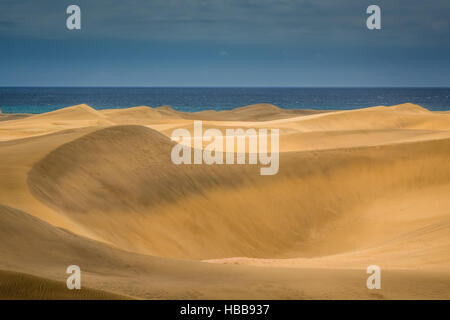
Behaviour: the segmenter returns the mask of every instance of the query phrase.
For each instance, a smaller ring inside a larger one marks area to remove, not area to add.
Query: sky
[[[367,86],[417,86],[450,87],[450,1],[446,0],[256,0],[41,0],[0,0],[0,86],[262,86],[326,87]],[[81,30],[68,30],[66,26],[67,6],[77,4],[81,9]],[[381,9],[381,30],[370,30],[366,27],[367,7],[376,3]]]

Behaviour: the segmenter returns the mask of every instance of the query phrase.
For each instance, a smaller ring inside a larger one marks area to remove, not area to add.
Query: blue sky
[[[450,0],[417,1],[331,0],[97,0],[53,0],[0,0],[0,86],[450,86]],[[82,13],[82,30],[70,31],[66,29],[66,8],[72,4],[80,5]],[[380,5],[382,12],[382,29],[371,31],[366,28],[366,8],[371,4]]]

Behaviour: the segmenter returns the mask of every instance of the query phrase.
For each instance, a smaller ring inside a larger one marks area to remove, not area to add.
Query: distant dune
[[[0,271],[0,298],[56,299],[61,298],[95,298],[206,299],[210,298],[337,299],[450,299],[450,114],[430,111],[417,105],[406,104],[340,111],[287,110],[268,104],[259,104],[226,111],[179,112],[167,106],[154,108],[143,106],[126,109],[96,110],[84,104],[24,118],[0,121]],[[193,120],[203,120],[203,128],[278,128],[280,132],[280,170],[275,176],[260,176],[258,166],[240,165],[173,165],[169,157],[174,143],[169,136],[176,127],[192,130]],[[78,296],[64,290],[65,267],[77,263],[84,272],[86,290]],[[372,264],[380,265],[383,273],[383,289],[374,293],[365,287],[366,267]]]
[[[222,111],[209,110],[205,111],[197,112],[186,118],[192,118],[204,120],[219,120],[253,121],[261,121],[279,119],[289,118],[293,115],[305,115],[316,114],[326,112],[331,112],[333,111],[321,110],[307,110],[285,109],[280,108],[271,104],[256,104],[242,107],[230,110]]]

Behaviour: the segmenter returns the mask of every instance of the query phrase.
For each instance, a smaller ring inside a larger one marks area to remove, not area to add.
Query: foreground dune
[[[258,298],[293,299],[450,298],[450,114],[433,112],[412,104],[330,112],[321,112],[280,109],[268,103],[219,112],[207,111],[192,114],[179,112],[169,107],[95,110],[84,104],[44,114],[0,121],[0,269],[29,274],[52,281],[65,281],[65,267],[71,264],[80,265],[87,288],[94,289],[82,298],[101,297],[95,290],[112,293],[109,297],[146,298]],[[193,120],[203,120],[203,128],[278,128],[280,132],[280,170],[275,176],[261,176],[257,165],[173,165],[169,154],[175,144],[169,137],[177,127],[192,130]],[[375,292],[365,288],[366,267],[373,264],[379,265],[383,273],[383,289]],[[31,293],[22,296],[33,298],[57,298],[59,294]],[[0,297],[7,298],[7,289],[0,284]]]
[[[330,268],[323,270],[311,268],[295,269],[264,268],[245,266],[228,266],[189,261],[184,261],[141,255],[116,249],[104,244],[81,237],[62,229],[58,229],[43,221],[10,207],[0,206],[0,235],[1,269],[12,270],[34,275],[29,276],[8,271],[0,271],[0,293],[2,298],[64,298],[137,298],[160,299],[292,299],[387,299],[448,298],[449,276],[447,271],[399,270],[386,270],[383,274],[386,290],[379,292],[372,292],[365,288],[366,270],[341,270]],[[64,291],[61,281],[65,281],[65,268],[76,262],[83,271],[82,276],[82,289],[79,294]],[[96,288],[100,291],[85,288]],[[415,285],[411,286],[412,279]]]
[[[87,289],[79,290],[67,290],[66,283],[42,278],[34,276],[7,271],[0,271],[0,299],[5,300],[17,299],[34,300],[53,300],[57,299],[70,300],[85,300],[89,299],[102,300],[107,300],[130,299],[127,297],[112,294],[98,290]]]

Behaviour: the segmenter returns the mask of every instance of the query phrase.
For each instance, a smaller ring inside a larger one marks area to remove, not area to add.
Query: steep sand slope
[[[387,271],[383,273],[384,289],[375,293],[365,289],[366,270],[330,270],[262,268],[243,266],[226,266],[184,261],[179,261],[139,255],[115,249],[98,242],[88,240],[66,231],[52,226],[23,212],[0,205],[0,268],[4,270],[14,270],[15,272],[0,271],[0,298],[72,298],[76,299],[121,298],[127,297],[160,299],[249,298],[294,299],[314,299],[335,298],[358,299],[403,298],[407,299],[428,298],[449,298],[448,287],[450,283],[449,274],[445,272],[411,271]],[[67,265],[78,264],[82,272],[82,290],[77,293],[64,289],[65,273]],[[39,276],[20,275],[16,272],[25,272]],[[85,288],[94,288],[112,292],[98,291]],[[414,286],[410,284],[414,278]]]
[[[34,166],[29,175],[28,183],[34,195],[57,210],[61,211],[88,230],[94,230],[98,237],[124,249],[150,254],[172,257],[203,259],[241,255],[256,257],[291,257],[324,255],[363,248],[427,225],[449,219],[449,198],[442,196],[447,192],[450,181],[450,164],[448,160],[450,149],[450,139],[371,147],[307,152],[287,152],[280,154],[280,172],[274,176],[260,176],[256,166],[177,166],[172,164],[169,158],[172,142],[164,136],[150,129],[137,126],[119,126],[96,131],[57,148]],[[414,193],[413,201],[426,204],[432,201],[434,192],[440,188],[442,207],[431,209],[415,204],[405,218],[389,199],[401,196],[404,204],[410,204],[409,195]],[[365,215],[369,208],[377,205],[381,210]],[[380,230],[371,230],[379,224],[387,224]],[[245,207],[245,215],[240,214]]]
[[[83,290],[67,290],[66,283],[34,276],[13,272],[0,270],[0,300],[13,300],[17,299],[24,300],[85,300],[91,299],[100,300],[112,300],[127,299],[126,297],[109,293],[99,290],[83,288]]]
[[[28,212],[54,225],[73,230],[80,234],[91,237],[95,237],[90,231],[76,225],[71,221],[63,213],[54,211],[39,201],[31,194],[27,184],[27,177],[29,172],[35,163],[45,156],[52,150],[60,145],[84,135],[89,132],[97,129],[90,127],[73,130],[64,130],[54,133],[46,135],[0,142],[0,203],[18,208],[23,211]]]

